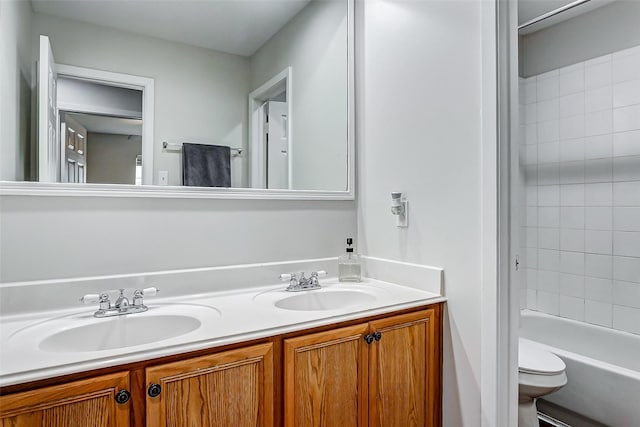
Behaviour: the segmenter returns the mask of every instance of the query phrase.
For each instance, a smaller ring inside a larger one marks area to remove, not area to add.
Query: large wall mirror
[[[21,0],[0,2],[0,30],[2,38],[0,177],[3,193],[29,192],[82,193],[109,191],[159,194],[272,195],[331,198],[353,198],[354,173],[353,108],[353,0],[117,0]]]

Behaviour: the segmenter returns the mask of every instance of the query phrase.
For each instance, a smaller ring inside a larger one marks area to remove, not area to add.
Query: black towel
[[[189,143],[183,143],[182,147],[183,161],[183,185],[188,186],[211,187],[231,187],[230,147],[223,146]]]

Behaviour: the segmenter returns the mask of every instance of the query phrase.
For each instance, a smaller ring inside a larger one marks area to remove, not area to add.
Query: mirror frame
[[[355,200],[355,171],[356,167],[355,148],[355,0],[347,0],[347,105],[347,190],[334,191],[324,190],[301,190],[238,188],[220,188],[148,185],[136,186],[120,184],[86,184],[52,183],[29,181],[16,182],[12,181],[0,181],[0,196],[48,196],[71,197],[75,196],[94,197],[168,198],[183,199],[209,199],[284,200]]]

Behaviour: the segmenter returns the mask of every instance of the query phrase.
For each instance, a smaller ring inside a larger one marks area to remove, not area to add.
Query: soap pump
[[[353,240],[352,238],[347,238],[347,247],[345,253],[339,256],[338,261],[338,276],[340,282],[361,282],[361,270],[360,257],[355,253],[352,246]]]

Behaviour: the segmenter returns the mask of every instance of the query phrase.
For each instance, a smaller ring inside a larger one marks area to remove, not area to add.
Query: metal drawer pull
[[[122,390],[115,394],[115,401],[119,404],[123,404],[127,403],[130,399],[131,393],[127,390]]]
[[[159,396],[162,390],[160,385],[158,384],[152,383],[148,388],[148,395],[153,398]]]

